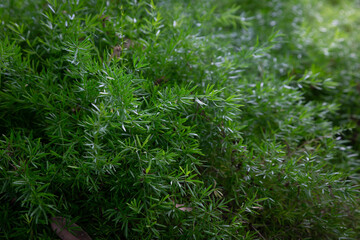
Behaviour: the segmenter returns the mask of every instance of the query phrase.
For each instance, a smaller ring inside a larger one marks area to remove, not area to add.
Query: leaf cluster
[[[349,140],[357,110],[352,104],[359,99],[352,88],[356,83],[348,56],[337,56],[342,65],[333,70],[320,63],[332,61],[330,57],[321,55],[311,44],[318,44],[319,39],[303,34],[313,15],[302,14],[312,3],[274,0],[269,3],[246,1],[240,4],[235,1],[141,1],[23,0],[9,1],[0,4],[0,212],[0,237],[6,239],[51,239],[55,237],[48,223],[52,217],[60,216],[77,223],[95,239],[299,239],[330,239],[342,237],[353,239],[359,237],[358,221],[359,177],[357,147],[358,139]],[[344,70],[348,85],[343,85],[341,75]],[[346,37],[352,41],[353,34]],[[287,25],[290,20],[293,28]]]

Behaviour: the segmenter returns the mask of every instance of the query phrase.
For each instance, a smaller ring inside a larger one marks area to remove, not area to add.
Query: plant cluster
[[[80,0],[5,0],[0,7],[0,239],[53,239],[57,236],[50,228],[51,219],[63,217],[80,226],[94,239],[356,239],[360,237],[359,185],[360,107],[358,72],[359,67],[359,35],[354,27],[357,1],[243,0],[210,1]]]

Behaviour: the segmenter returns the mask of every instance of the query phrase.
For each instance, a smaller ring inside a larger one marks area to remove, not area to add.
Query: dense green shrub
[[[359,142],[359,47],[356,43],[360,36],[354,27],[357,1],[220,1],[109,1],[55,0],[49,1],[7,0],[0,4],[0,161],[1,202],[0,237],[6,239],[51,239],[56,238],[49,225],[50,217],[61,216],[76,222],[95,239],[315,239],[359,239],[359,162],[358,158]]]

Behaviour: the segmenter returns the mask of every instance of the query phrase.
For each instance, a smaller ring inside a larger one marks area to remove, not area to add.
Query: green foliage
[[[52,239],[56,237],[49,224],[50,217],[61,216],[76,222],[95,239],[332,239],[338,238],[359,239],[360,230],[356,223],[360,220],[359,203],[359,107],[358,54],[355,10],[350,10],[359,3],[355,1],[234,1],[160,1],[6,0],[0,6],[0,239]],[[342,9],[347,15],[343,16],[337,9]]]

